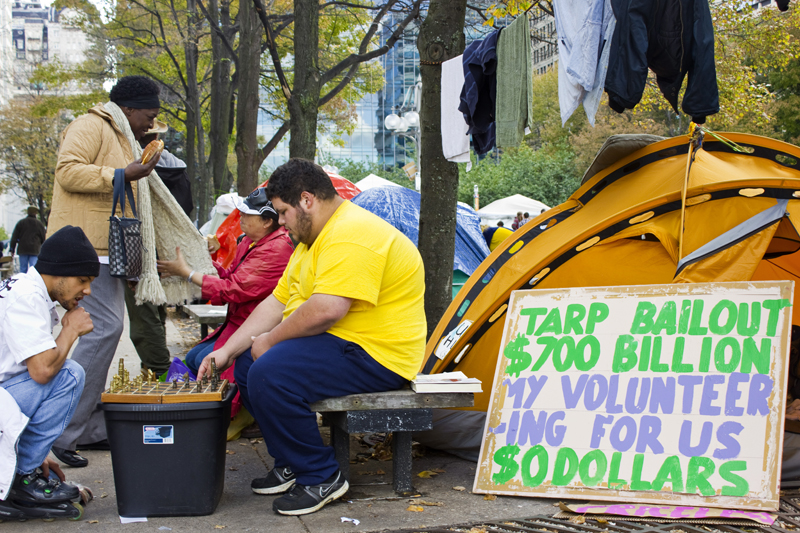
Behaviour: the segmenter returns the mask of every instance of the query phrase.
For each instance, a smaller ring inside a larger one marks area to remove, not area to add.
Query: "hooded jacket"
[[[714,58],[714,34],[708,0],[611,0],[612,8],[617,21],[613,36],[605,85],[610,107],[620,113],[627,109],[633,109],[639,102],[644,90],[649,68],[656,74],[659,88],[674,110],[678,113],[678,97],[684,77],[688,74],[688,81],[681,108],[698,124],[704,123],[706,116],[719,112],[719,99]]]
[[[56,168],[51,210],[48,221],[48,237],[66,225],[73,225],[82,228],[99,256],[108,256],[108,232],[113,196],[113,178],[115,169],[124,168],[134,160],[130,146],[123,132],[115,125],[111,116],[99,103],[83,115],[75,119],[62,133]],[[132,211],[126,202],[126,217],[132,217]],[[132,183],[135,192],[136,184]]]

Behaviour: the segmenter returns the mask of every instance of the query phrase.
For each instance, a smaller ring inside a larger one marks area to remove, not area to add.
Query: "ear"
[[[301,193],[300,204],[307,210],[311,209],[314,205],[315,201],[315,196],[309,192],[305,191]]]

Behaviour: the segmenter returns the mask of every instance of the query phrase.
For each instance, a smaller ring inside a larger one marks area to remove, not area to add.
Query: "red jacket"
[[[214,349],[219,349],[244,322],[256,306],[271,294],[283,273],[293,251],[293,245],[285,228],[280,228],[253,244],[252,240],[245,236],[238,245],[231,267],[227,269],[214,261],[219,277],[203,276],[202,297],[214,305],[228,305],[226,319],[222,326],[202,341],[206,341],[216,337]]]

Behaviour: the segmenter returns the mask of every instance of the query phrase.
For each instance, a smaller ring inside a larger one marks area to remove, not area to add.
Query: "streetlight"
[[[419,129],[419,114],[415,111],[409,111],[400,116],[394,113],[386,116],[384,122],[385,128],[394,134],[412,140],[415,144],[416,164],[415,183],[415,190],[420,191],[420,162],[421,140],[420,142],[421,133]]]

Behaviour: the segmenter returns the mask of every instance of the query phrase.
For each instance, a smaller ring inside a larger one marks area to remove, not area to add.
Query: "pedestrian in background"
[[[9,244],[10,255],[13,257],[15,254],[19,256],[21,273],[27,273],[29,267],[35,266],[43,242],[46,236],[46,231],[44,226],[36,217],[39,211],[37,207],[32,206],[27,208],[27,216],[17,222],[13,231]]]

